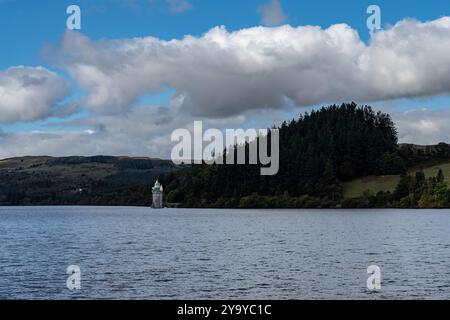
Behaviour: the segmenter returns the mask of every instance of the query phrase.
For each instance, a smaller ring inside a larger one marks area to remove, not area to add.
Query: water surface
[[[0,299],[216,299],[408,299],[450,299],[450,210],[234,210],[154,209],[126,207],[0,207]],[[377,264],[382,270],[382,289],[378,292],[371,292],[366,288],[367,266]],[[81,291],[71,291],[66,288],[66,267],[77,264],[81,269]]]

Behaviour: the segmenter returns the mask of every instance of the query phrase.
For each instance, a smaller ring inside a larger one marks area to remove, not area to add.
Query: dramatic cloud
[[[281,24],[287,20],[286,16],[284,13],[279,0],[270,0],[269,3],[262,5],[258,7],[258,11],[261,15],[262,17],[262,21],[264,25],[273,26]]]
[[[185,0],[167,0],[168,5],[169,7],[169,11],[175,13],[180,13],[191,10],[192,9],[192,5],[189,1]]]
[[[68,31],[58,47],[45,49],[50,62],[67,71],[86,96],[80,100],[62,107],[61,102],[69,91],[68,85],[54,73],[44,68],[15,67],[0,73],[0,122],[30,121],[56,115],[61,118],[40,131],[10,132],[6,126],[0,133],[0,158],[25,155],[86,155],[101,154],[169,157],[171,146],[170,135],[174,129],[191,127],[194,120],[205,120],[205,126],[220,128],[263,128],[298,115],[312,106],[345,101],[371,102],[379,106],[392,99],[403,98],[423,98],[450,93],[450,18],[445,17],[431,22],[405,20],[386,30],[375,33],[368,45],[361,41],[356,31],[344,24],[334,25],[326,29],[310,26],[296,28],[286,25],[272,28],[258,27],[229,32],[222,27],[212,29],[200,37],[188,36],[182,39],[167,41],[151,37],[115,40],[92,41],[81,34]],[[382,108],[391,113],[399,129],[400,141],[424,144],[448,141],[450,112],[443,110],[436,111],[424,109],[398,113],[393,109]],[[162,92],[172,93],[170,102],[162,106],[142,106],[148,94]],[[86,107],[88,116],[64,118],[81,107]]]
[[[421,97],[450,92],[450,18],[446,17],[430,22],[402,21],[391,28],[376,33],[368,46],[361,41],[356,31],[344,24],[334,25],[326,29],[310,26],[294,28],[288,25],[273,28],[257,27],[228,33],[223,27],[216,27],[200,37],[188,36],[180,40],[164,41],[153,37],[93,42],[83,35],[67,31],[53,60],[61,67],[66,68],[72,76],[87,93],[85,104],[94,111],[104,113],[115,113],[129,110],[137,100],[145,94],[162,92],[168,88],[175,89],[173,99],[179,101],[180,110],[195,116],[210,117],[220,117],[236,115],[251,109],[278,109],[290,104],[302,106],[344,101],[375,101],[407,97]]]
[[[19,66],[10,68],[5,71],[0,71],[0,123],[12,123],[22,121],[31,121],[45,118],[53,112],[56,105],[59,102],[69,93],[70,89],[68,84],[56,74],[42,67],[29,67]]]

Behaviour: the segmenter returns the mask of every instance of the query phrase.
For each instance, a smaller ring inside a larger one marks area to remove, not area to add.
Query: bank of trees
[[[260,176],[260,165],[202,165],[179,171],[168,183],[168,202],[181,202],[184,206],[193,207],[306,207],[334,206],[342,200],[342,183],[361,176],[377,174],[399,174],[406,171],[406,164],[398,150],[396,128],[389,115],[381,112],[376,112],[369,106],[358,107],[355,103],[334,105],[302,115],[298,118],[284,123],[279,127],[280,139],[280,169],[276,176]]]
[[[400,179],[398,184],[393,192],[389,192],[381,191],[376,194],[366,191],[362,197],[355,199],[345,199],[342,203],[343,207],[352,208],[450,208],[450,193],[449,186],[445,179],[443,171],[439,170],[436,176],[426,178],[424,171],[418,171],[414,174],[403,174]]]

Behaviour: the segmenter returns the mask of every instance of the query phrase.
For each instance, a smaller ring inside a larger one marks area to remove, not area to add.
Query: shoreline
[[[411,210],[417,211],[426,210],[450,210],[450,207],[440,208],[394,208],[396,207],[380,208],[376,207],[370,208],[276,208],[278,207],[270,208],[224,208],[202,207],[203,208],[195,207],[186,207],[172,208],[168,207],[160,208],[152,208],[151,206],[115,205],[0,205],[0,209],[5,208],[66,208],[142,208],[151,209],[152,211],[171,210],[244,210],[248,211],[267,210],[278,210],[282,211],[293,210],[305,210],[340,211],[359,210],[363,211],[380,210],[396,210],[400,211]]]

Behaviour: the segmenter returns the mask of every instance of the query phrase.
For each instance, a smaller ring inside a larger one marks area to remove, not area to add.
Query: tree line
[[[390,116],[380,111],[376,112],[369,106],[358,106],[354,103],[345,103],[341,105],[333,105],[300,115],[297,119],[282,123],[279,128],[280,140],[280,170],[276,176],[260,176],[259,171],[260,165],[197,165],[185,170],[181,170],[165,179],[168,192],[168,202],[179,202],[188,207],[327,207],[339,205],[343,200],[343,183],[362,176],[382,174],[400,174],[406,172],[408,164],[398,147],[397,130]]]

